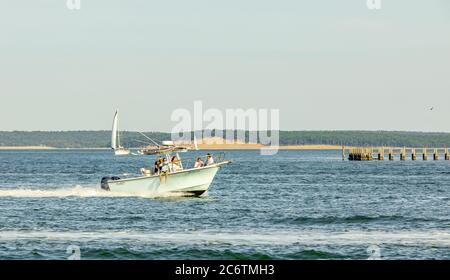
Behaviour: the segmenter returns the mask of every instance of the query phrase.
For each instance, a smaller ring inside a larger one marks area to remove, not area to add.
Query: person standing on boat
[[[164,158],[161,163],[160,166],[160,171],[159,175],[160,179],[160,185],[162,182],[162,178],[164,175],[165,179],[165,183],[167,183],[168,176],[169,170],[169,166],[166,158]]]
[[[214,160],[211,154],[209,152],[207,155],[207,159],[206,166],[208,166],[214,164]]]
[[[173,156],[171,159],[171,171],[174,172],[182,170],[182,169],[179,159],[178,160],[177,156]]]
[[[160,171],[160,161],[158,160],[156,161],[155,161],[153,173],[153,175],[159,175]]]

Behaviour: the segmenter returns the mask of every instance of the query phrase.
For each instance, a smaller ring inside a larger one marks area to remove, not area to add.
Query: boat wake
[[[29,198],[47,198],[74,197],[132,197],[155,198],[161,198],[182,197],[191,196],[191,194],[179,192],[180,193],[156,192],[151,193],[145,192],[138,194],[133,194],[102,190],[99,186],[94,187],[82,186],[76,186],[74,187],[68,187],[52,189],[19,188],[11,189],[0,189],[0,197]]]
[[[407,246],[417,246],[422,245],[442,247],[450,247],[450,231],[446,230],[441,231],[437,230],[421,230],[411,231],[407,230],[393,231],[363,231],[329,232],[319,230],[309,231],[291,231],[281,232],[272,230],[260,232],[211,232],[207,231],[175,232],[157,232],[121,231],[52,231],[45,230],[41,231],[0,231],[0,241],[25,239],[23,240],[42,240],[91,241],[100,240],[103,242],[123,242],[132,241],[135,245],[138,241],[147,244],[151,243],[194,244],[218,244],[242,245],[254,244],[271,245],[275,244],[280,245],[303,245],[307,246],[318,245],[341,245],[364,246],[372,244],[387,244]]]

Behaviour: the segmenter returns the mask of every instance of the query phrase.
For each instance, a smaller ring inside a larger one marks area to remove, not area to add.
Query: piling
[[[438,149],[435,148],[434,151],[433,156],[433,160],[439,160],[439,156]]]
[[[423,159],[424,161],[428,160],[427,149],[424,148],[423,151]]]
[[[406,159],[406,148],[404,147],[401,151],[400,155],[400,159],[401,161],[405,161]]]
[[[389,149],[389,151],[388,155],[389,161],[394,161],[394,157],[393,150],[391,149]]]
[[[413,161],[416,161],[417,159],[416,149],[412,149],[411,157]]]
[[[382,148],[378,148],[378,157],[377,155],[378,160],[383,161],[384,159],[384,147],[380,147]]]

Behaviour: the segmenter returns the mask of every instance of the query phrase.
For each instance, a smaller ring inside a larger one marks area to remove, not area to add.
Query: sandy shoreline
[[[55,148],[44,146],[0,146],[0,150],[46,150],[55,149]]]
[[[272,146],[265,146],[258,144],[211,144],[207,145],[199,145],[199,149],[212,150],[230,150],[234,149],[251,150],[268,149],[291,150],[341,150],[343,146],[331,145],[294,145],[276,146],[270,147]]]
[[[205,150],[257,150],[265,148],[284,150],[338,150],[342,149],[342,146],[332,145],[296,145],[276,146],[272,147],[268,146],[264,146],[259,144],[200,144],[198,148]],[[71,148],[67,149],[63,148],[56,148],[44,146],[0,146],[0,150],[109,150],[109,148]]]

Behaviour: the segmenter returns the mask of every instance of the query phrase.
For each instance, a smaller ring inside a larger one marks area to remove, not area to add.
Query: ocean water
[[[141,166],[151,166],[153,157],[139,156],[115,157],[108,151],[0,151],[0,259],[67,259],[77,247],[83,259],[366,259],[370,257],[388,259],[450,259],[450,162],[442,161],[350,162],[341,160],[339,151],[281,151],[275,156],[261,156],[258,151],[226,151],[226,157],[234,162],[219,171],[207,195],[200,197],[154,196],[133,197],[101,190],[99,182],[102,176],[137,172]],[[181,154],[190,157],[206,151]]]

